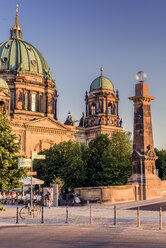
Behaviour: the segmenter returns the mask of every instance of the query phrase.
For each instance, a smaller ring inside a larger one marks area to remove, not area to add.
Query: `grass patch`
[[[0,211],[6,211],[6,209],[0,205]]]

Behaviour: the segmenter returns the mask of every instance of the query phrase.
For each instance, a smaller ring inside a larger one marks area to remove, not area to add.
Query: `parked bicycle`
[[[31,206],[29,202],[27,205],[21,208],[19,213],[20,217],[20,218],[24,219],[31,218],[38,218],[41,214],[41,205],[39,205],[33,204],[31,208]]]

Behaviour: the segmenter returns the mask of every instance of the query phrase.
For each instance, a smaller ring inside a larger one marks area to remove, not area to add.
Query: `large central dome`
[[[47,63],[42,55],[35,47],[28,43],[19,39],[10,39],[0,44],[0,71],[11,73],[26,73],[41,74],[41,76],[46,77],[51,77],[50,70]]]
[[[22,30],[20,26],[19,27],[18,16],[18,7],[16,10],[16,14],[14,26],[11,28],[10,33],[10,40],[5,41],[0,44],[0,73],[10,73],[15,74],[19,73],[24,74],[35,74],[47,79],[52,79],[51,77],[50,68],[49,68],[47,63],[41,53],[33,46],[27,42],[23,41],[22,38]]]
[[[9,113],[12,119],[12,123],[17,123],[18,120],[23,123],[46,116],[56,119],[56,105],[57,97],[56,84],[54,79],[52,78],[50,70],[47,63],[42,55],[34,46],[23,40],[23,33],[18,20],[18,4],[16,7],[16,14],[14,26],[10,30],[10,39],[1,43],[0,44],[0,83],[1,89],[9,89],[10,93],[10,98],[8,102],[8,107]]]

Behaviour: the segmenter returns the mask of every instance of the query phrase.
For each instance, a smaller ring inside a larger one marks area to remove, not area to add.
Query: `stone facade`
[[[52,78],[50,69],[41,53],[32,45],[27,42],[23,41],[23,33],[18,21],[18,9],[17,7],[14,26],[10,29],[10,39],[0,44],[0,80],[4,80],[0,85],[0,111],[3,111],[8,117],[13,131],[16,135],[21,148],[20,155],[30,156],[32,150],[40,151],[49,148],[55,144],[65,141],[73,140],[74,141],[87,143],[101,133],[108,133],[110,136],[113,130],[122,131],[122,120],[120,120],[118,112],[118,103],[119,99],[118,92],[115,94],[112,82],[101,75],[100,77],[102,85],[94,85],[98,88],[90,88],[89,95],[86,95],[86,116],[81,118],[79,127],[76,127],[70,113],[64,124],[60,123],[57,119],[57,100],[58,96],[56,88],[56,81]],[[93,80],[95,84],[99,82],[97,77],[97,81]]]
[[[74,140],[74,136],[75,130],[70,129],[56,120],[52,118],[47,116],[48,117],[43,117],[36,120],[32,120],[28,122],[21,122],[17,121],[15,122],[11,121],[11,125],[13,132],[17,135],[18,139],[19,144],[20,142],[21,148],[21,155],[25,155],[28,157],[32,156],[31,155],[31,151],[34,150],[38,152],[42,151],[40,150],[48,149],[55,144],[57,144],[64,141]]]
[[[6,89],[0,88],[0,112],[4,112],[5,114],[9,116],[10,114],[10,94],[9,96],[10,92],[9,89]]]

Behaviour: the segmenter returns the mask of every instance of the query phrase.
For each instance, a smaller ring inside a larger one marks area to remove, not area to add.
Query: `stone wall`
[[[140,184],[134,185],[114,186],[93,187],[75,188],[75,193],[80,195],[80,198],[86,201],[94,202],[98,202],[102,203],[107,204],[117,203],[134,201],[141,200],[140,197],[140,189],[141,187],[145,187],[147,198],[147,200],[150,199],[158,198],[166,196],[166,181],[161,181],[157,184],[149,184],[143,185],[141,186]]]
[[[99,202],[107,204],[116,203],[134,201],[139,199],[137,199],[138,191],[138,186],[136,185],[126,185],[122,186],[114,186],[94,187],[89,187],[79,188],[75,188],[75,193],[79,194],[81,199],[88,201],[95,202]]]

